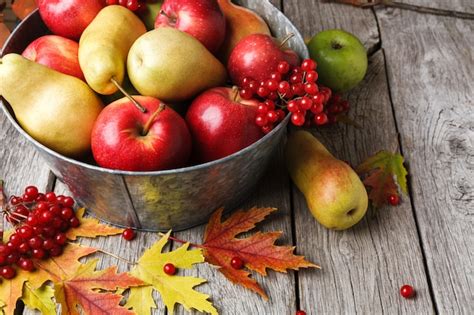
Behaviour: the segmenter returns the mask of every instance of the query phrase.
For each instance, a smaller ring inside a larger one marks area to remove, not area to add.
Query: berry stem
[[[116,80],[113,76],[110,80],[120,91],[121,92],[137,107],[140,111],[144,113],[147,111],[145,107],[144,107],[131,96]]]
[[[97,251],[112,257],[122,261],[128,264],[132,265],[136,265],[137,263],[124,258],[117,255],[113,253],[106,251],[102,249],[97,249]]]
[[[295,36],[295,34],[293,33],[289,33],[282,41],[279,46],[279,48],[282,48],[291,38]]]
[[[192,243],[188,241],[186,241],[176,238],[172,236],[169,236],[169,240],[170,239],[179,243],[184,244],[189,243],[191,246],[199,248],[202,248],[203,246],[198,244]],[[163,237],[163,236],[167,235],[166,234],[159,232],[158,234]]]
[[[165,105],[162,103],[160,103],[160,105],[156,111],[152,113],[152,114],[147,121],[143,129],[142,134],[143,136],[147,135],[155,118],[156,118],[159,113],[165,109]]]

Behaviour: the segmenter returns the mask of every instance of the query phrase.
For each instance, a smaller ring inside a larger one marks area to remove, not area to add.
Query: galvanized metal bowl
[[[18,132],[33,144],[58,178],[66,184],[79,204],[86,205],[93,214],[106,221],[123,226],[129,226],[145,230],[179,230],[188,228],[205,222],[213,211],[222,206],[229,210],[239,205],[248,195],[262,175],[286,131],[289,116],[271,132],[252,145],[236,153],[221,159],[204,164],[172,170],[149,172],[131,172],[106,169],[66,157],[44,146],[32,138],[18,125],[11,108],[7,102],[2,101],[2,107],[6,115]],[[308,57],[307,49],[299,32],[283,14],[266,0],[242,0],[237,2],[259,13],[267,22],[275,37],[283,38],[291,32],[296,35],[287,43],[303,57]],[[21,53],[31,41],[49,32],[36,10],[17,27],[3,47],[2,56],[8,53]]]

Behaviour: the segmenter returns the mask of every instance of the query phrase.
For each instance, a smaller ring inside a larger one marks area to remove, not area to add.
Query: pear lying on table
[[[344,162],[337,159],[309,132],[300,130],[290,134],[286,147],[286,161],[290,175],[296,185],[305,196],[309,209],[318,222],[327,228],[339,230],[347,229],[361,220],[365,214],[368,206],[368,198],[366,190],[359,177],[351,167]]]
[[[167,102],[178,102],[190,99],[204,90],[224,84],[227,76],[225,67],[194,37],[186,33],[171,27],[160,27],[145,34],[138,38],[131,48],[128,56],[127,67],[129,77],[133,85],[142,95],[151,96]]]
[[[102,109],[102,103],[96,94],[81,80],[75,77],[66,75],[31,61],[17,54],[9,54],[0,59],[0,95],[9,102],[19,123],[28,134],[41,143],[53,150],[67,156],[76,157],[85,154],[90,148],[92,128],[97,117]]]
[[[122,85],[125,74],[125,65],[129,49],[137,38],[146,32],[145,24],[131,11],[124,7],[117,5],[112,5],[103,8],[83,33],[80,39],[79,46],[79,62],[87,82],[92,89],[101,94],[108,95],[115,93],[118,89],[111,79],[113,78]]]

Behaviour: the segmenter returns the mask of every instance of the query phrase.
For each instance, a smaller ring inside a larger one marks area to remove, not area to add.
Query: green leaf
[[[54,290],[51,286],[45,285],[35,289],[28,283],[30,282],[26,282],[23,288],[23,294],[22,299],[26,306],[31,309],[36,309],[40,311],[44,315],[56,315],[56,305],[52,298],[54,297]]]

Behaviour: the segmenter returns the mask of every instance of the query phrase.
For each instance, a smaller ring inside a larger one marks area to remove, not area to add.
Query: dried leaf
[[[122,295],[111,292],[121,288],[144,285],[142,281],[126,273],[117,274],[117,266],[111,267],[104,270],[95,271],[97,260],[89,260],[86,264],[82,264],[75,273],[62,281],[55,284],[55,295],[57,302],[61,304],[61,309],[64,314],[75,314],[79,315],[78,305],[85,314],[109,314],[130,315],[134,313],[119,305]],[[100,291],[95,290],[100,288]]]
[[[56,303],[52,300],[54,297],[54,289],[48,285],[44,285],[38,288],[34,289],[29,282],[26,282],[23,288],[23,294],[22,299],[26,306],[32,310],[36,309],[44,315],[56,315]]]
[[[211,302],[207,300],[209,296],[193,289],[195,287],[207,281],[204,279],[186,276],[170,275],[165,274],[163,270],[164,265],[171,262],[177,269],[189,269],[195,264],[205,261],[201,249],[188,250],[189,242],[179,248],[173,251],[162,253],[163,248],[168,241],[170,231],[164,236],[145,252],[131,272],[131,274],[147,283],[159,292],[169,312],[173,312],[176,303],[182,304],[188,311],[192,308],[202,312],[207,312],[213,314],[218,314]],[[155,306],[148,297],[145,301],[138,299],[142,294],[149,294],[149,289],[141,287],[139,288],[131,288],[131,294],[137,297],[128,301],[127,305],[136,311],[140,309],[144,309],[148,310]],[[142,292],[135,292],[138,290]]]
[[[10,35],[10,31],[4,23],[0,23],[0,48],[3,47],[3,46],[5,42],[9,36]]]
[[[79,219],[80,223],[79,227],[75,228],[69,229],[66,234],[67,238],[71,240],[75,240],[79,237],[83,237],[94,238],[98,236],[107,236],[120,234],[125,230],[118,228],[114,227],[101,223],[98,219],[88,217],[84,218],[85,210],[86,209],[82,208],[77,210],[76,215]]]
[[[361,176],[365,175],[364,184],[370,188],[369,197],[373,202],[374,206],[379,207],[387,203],[390,195],[398,195],[398,191],[395,179],[403,192],[407,194],[407,179],[406,181],[407,172],[403,164],[404,160],[403,156],[399,154],[386,151],[381,151],[367,159],[356,168],[356,170]]]
[[[254,228],[258,222],[263,221],[267,215],[277,210],[274,208],[257,208],[255,207],[247,211],[240,211],[234,212],[225,222],[221,220],[223,209],[217,210],[211,217],[205,232],[203,248],[206,261],[219,267],[219,271],[223,273],[228,279],[235,283],[243,286],[261,295],[264,299],[269,299],[264,291],[255,280],[249,277],[250,273],[244,269],[235,269],[231,267],[230,262],[233,257],[239,257],[245,264],[248,269],[255,271],[264,276],[267,274],[265,269],[269,268],[281,272],[286,272],[287,268],[296,270],[303,267],[318,267],[318,266],[305,260],[303,256],[297,256],[293,254],[294,247],[288,246],[276,246],[274,243],[282,233],[280,232],[258,232],[245,238],[235,238],[240,234],[248,231]]]
[[[19,19],[22,20],[29,15],[32,11],[36,9],[37,7],[35,0],[15,0],[12,5],[12,10]]]

